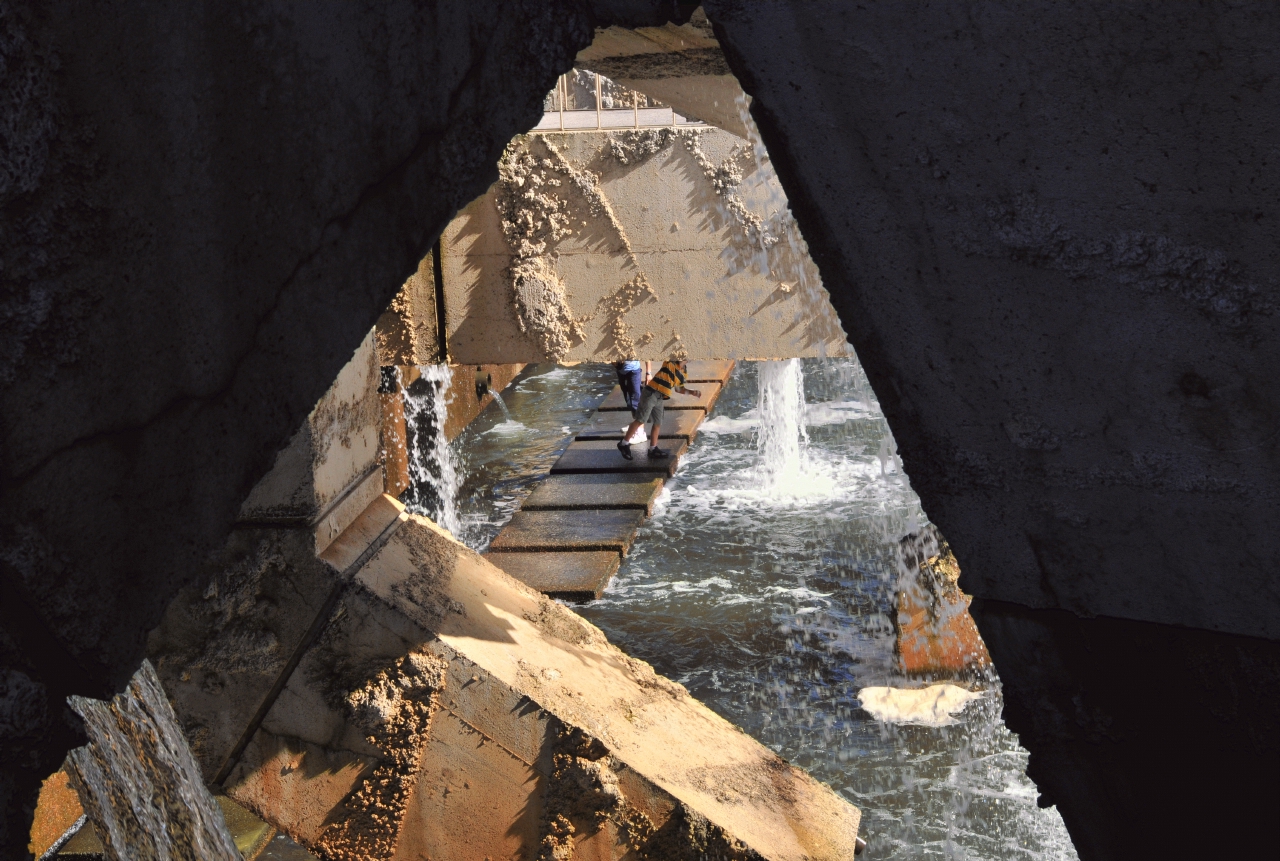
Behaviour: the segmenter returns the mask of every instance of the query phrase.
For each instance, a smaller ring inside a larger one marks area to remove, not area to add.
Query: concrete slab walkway
[[[688,380],[703,393],[700,399],[676,394],[667,404],[660,445],[669,452],[669,458],[649,460],[646,442],[632,447],[633,460],[625,460],[615,448],[629,419],[617,388],[608,394],[546,477],[494,539],[485,558],[514,577],[549,596],[582,602],[600,597],[633,542],[641,522],[649,515],[666,479],[675,473],[679,461],[697,436],[697,429],[714,405],[735,364],[731,360],[689,361]]]

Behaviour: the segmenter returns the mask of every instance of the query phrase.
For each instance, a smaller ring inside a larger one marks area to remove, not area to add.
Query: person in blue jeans
[[[642,386],[648,379],[648,362],[645,362],[643,369],[640,360],[628,360],[615,362],[614,365],[623,398],[634,419],[637,414],[640,404]]]

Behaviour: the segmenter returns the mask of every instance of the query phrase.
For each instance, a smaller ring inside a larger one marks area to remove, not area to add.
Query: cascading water
[[[760,422],[756,435],[756,440],[761,478],[767,490],[793,485],[805,472],[804,449],[808,442],[805,420],[805,403],[801,362],[797,358],[788,360],[759,362],[757,366]]]
[[[402,498],[410,511],[430,518],[465,543],[463,522],[458,512],[458,495],[464,478],[445,433],[449,388],[452,381],[452,369],[446,364],[421,367],[419,378],[404,388],[405,417],[408,430],[408,456],[411,484]]]

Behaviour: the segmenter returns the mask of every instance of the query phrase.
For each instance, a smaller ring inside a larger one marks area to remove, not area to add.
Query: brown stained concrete
[[[525,367],[525,363],[505,364],[454,365],[452,381],[446,395],[448,405],[444,436],[452,442],[494,399],[494,392],[500,392],[508,386]],[[488,392],[480,397],[476,396],[475,384],[477,373],[488,383]]]
[[[605,440],[575,440],[551,468],[551,474],[604,473],[656,473],[667,476],[674,475],[679,459],[688,448],[688,443],[682,439],[674,438],[669,440],[662,438],[659,445],[669,454],[668,458],[650,459],[647,454],[648,442],[632,445],[633,460],[625,460],[618,450],[616,442]]]
[[[708,381],[690,386],[700,392],[699,396],[674,392],[665,404],[666,411],[698,409],[706,412],[712,409],[719,396],[722,386],[720,382]],[[600,412],[611,411],[623,411],[628,409],[622,395],[620,387],[615,387],[605,398],[598,408]]]
[[[338,571],[316,556],[311,532],[302,528],[242,528],[233,533],[224,550],[209,563],[208,580],[185,587],[171,603],[160,623],[149,635],[146,649],[182,722],[192,751],[208,779],[213,777],[231,755],[243,733],[334,589]]]
[[[580,440],[622,440],[625,428],[631,423],[631,414],[623,411],[602,411],[597,413],[577,431],[576,438]],[[698,427],[705,417],[705,412],[698,410],[672,410],[665,413],[661,427],[661,439],[680,438],[688,440],[691,444],[696,439]]]
[[[646,515],[651,513],[652,505],[663,488],[663,479],[653,476],[625,474],[581,474],[577,475],[554,475],[546,477],[524,501],[521,510],[556,509],[564,510],[629,508],[642,509]]]
[[[42,783],[35,814],[31,827],[28,851],[37,858],[43,856],[77,821],[84,812],[75,790],[70,784],[66,772],[60,769]]]
[[[619,568],[622,555],[612,551],[561,551],[515,552],[491,551],[484,554],[485,558],[511,576],[553,599],[580,602],[598,599]]]
[[[526,552],[546,550],[607,550],[626,555],[645,516],[644,510],[628,509],[606,509],[585,511],[524,510],[516,512],[509,523],[496,536],[490,546],[495,550]]]
[[[960,567],[948,544],[934,525],[928,524],[925,528],[902,538],[897,546],[897,609],[894,619],[896,653],[902,673],[919,678],[940,679],[945,678],[984,681],[990,676],[991,658],[968,610],[972,599],[958,588]]]

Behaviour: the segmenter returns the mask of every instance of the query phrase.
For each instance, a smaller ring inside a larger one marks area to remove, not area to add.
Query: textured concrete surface
[[[1280,13],[1270,4],[961,3],[919,10],[898,3],[708,1],[728,65],[753,97],[753,113],[841,320],[864,363],[928,513],[952,543],[1005,688],[1011,725],[1032,752],[1031,775],[1062,811],[1086,860],[1185,851],[1186,822],[1214,822],[1215,850],[1245,856],[1271,835],[1252,786],[1277,758],[1277,733],[1254,731],[1274,709],[1280,613],[1269,561],[1277,557],[1275,327],[1277,159],[1273,158]],[[163,609],[224,542],[242,500],[301,424],[455,210],[490,186],[501,147],[538,118],[544,93],[589,39],[591,23],[662,24],[672,8],[603,1],[591,6],[507,4],[196,8],[26,7],[5,18],[5,210],[0,465],[0,650],[7,686],[0,744],[1,845],[22,848],[37,787],[77,737],[59,718],[66,693],[108,694],[130,676]],[[1121,686],[1109,665],[1072,660],[1072,631],[1100,649],[1128,642],[1144,657]],[[1080,727],[1109,723],[1140,739],[1124,769]],[[1149,710],[1172,685],[1194,704],[1226,698],[1227,708]],[[1232,751],[1185,739],[1232,739]],[[1217,789],[1190,797],[1186,784]]]
[[[636,532],[645,515],[644,510],[630,509],[606,509],[588,511],[574,510],[564,511],[536,510],[516,512],[491,543],[491,549],[509,551],[566,550],[610,550],[625,556],[634,540]]]
[[[710,381],[699,384],[689,384],[685,388],[693,388],[700,392],[699,396],[674,392],[665,404],[665,410],[696,410],[709,411],[717,400],[722,387],[719,382]],[[597,408],[602,412],[627,410],[620,388],[615,386]]]
[[[602,411],[597,413],[576,432],[576,440],[611,440],[615,443],[623,438],[623,432],[632,422],[630,413],[625,411]],[[683,438],[691,444],[696,440],[698,427],[705,418],[706,414],[699,410],[684,409],[665,411],[661,428],[661,439]]]
[[[859,811],[688,697],[687,692],[610,646],[595,627],[501,572],[425,519],[401,513],[389,538],[365,559],[245,749],[226,783],[229,795],[325,858],[526,858],[558,848],[561,857],[688,857],[711,856],[833,860],[851,855]],[[371,536],[385,520],[376,514],[374,524],[352,526]],[[344,534],[337,546],[357,546]]]
[[[773,170],[743,138],[715,128],[700,131],[540,133],[518,140],[504,157],[500,182],[451,222],[440,243],[449,353],[456,361],[610,361],[622,358],[665,359],[680,349],[696,358],[764,358],[845,354],[847,340],[785,205],[785,196]]]
[[[978,624],[1003,679],[1009,724],[1031,751],[1030,771],[1046,801],[1057,803],[1086,861],[1185,853],[1187,821],[1215,822],[1215,853],[1252,855],[1270,840],[1256,815],[1257,763],[1280,764],[1280,741],[1251,731],[1272,707],[1280,642],[1280,599],[1272,561],[1280,552],[1278,335],[1276,309],[1280,269],[1273,229],[1279,214],[1280,9],[1265,3],[1204,7],[1149,2],[913,5],[707,0],[728,62],[753,98],[752,111],[831,296],[887,417],[913,485],[957,556]],[[1217,696],[1180,647],[1136,666],[1122,688],[1099,662],[1058,660],[1057,650],[1070,648],[1063,612],[1083,629],[1127,625],[1135,642],[1210,642],[1236,695],[1216,719],[1197,709],[1157,709],[1168,679],[1191,701]],[[1110,746],[1085,742],[1109,724],[1137,730],[1146,723],[1148,738],[1121,767]],[[995,601],[1029,614],[1017,626],[989,613]],[[1197,740],[1230,736],[1242,744],[1230,757]]]
[[[620,554],[610,551],[563,552],[547,551],[533,553],[492,551],[484,554],[484,558],[511,576],[535,590],[555,599],[581,602],[599,598],[608,583],[617,571],[621,560]]]
[[[668,453],[667,458],[648,459],[648,440],[632,446],[633,459],[627,462],[618,450],[616,441],[600,440],[575,440],[551,468],[551,474],[600,473],[658,473],[665,476],[673,475],[679,459],[689,447],[686,440],[677,438],[669,439],[661,438],[659,442],[662,449]]]
[[[544,478],[522,504],[522,510],[553,509],[596,509],[629,508],[642,509],[647,515],[663,486],[663,479],[647,475],[613,474],[584,474],[580,475],[552,475]]]

